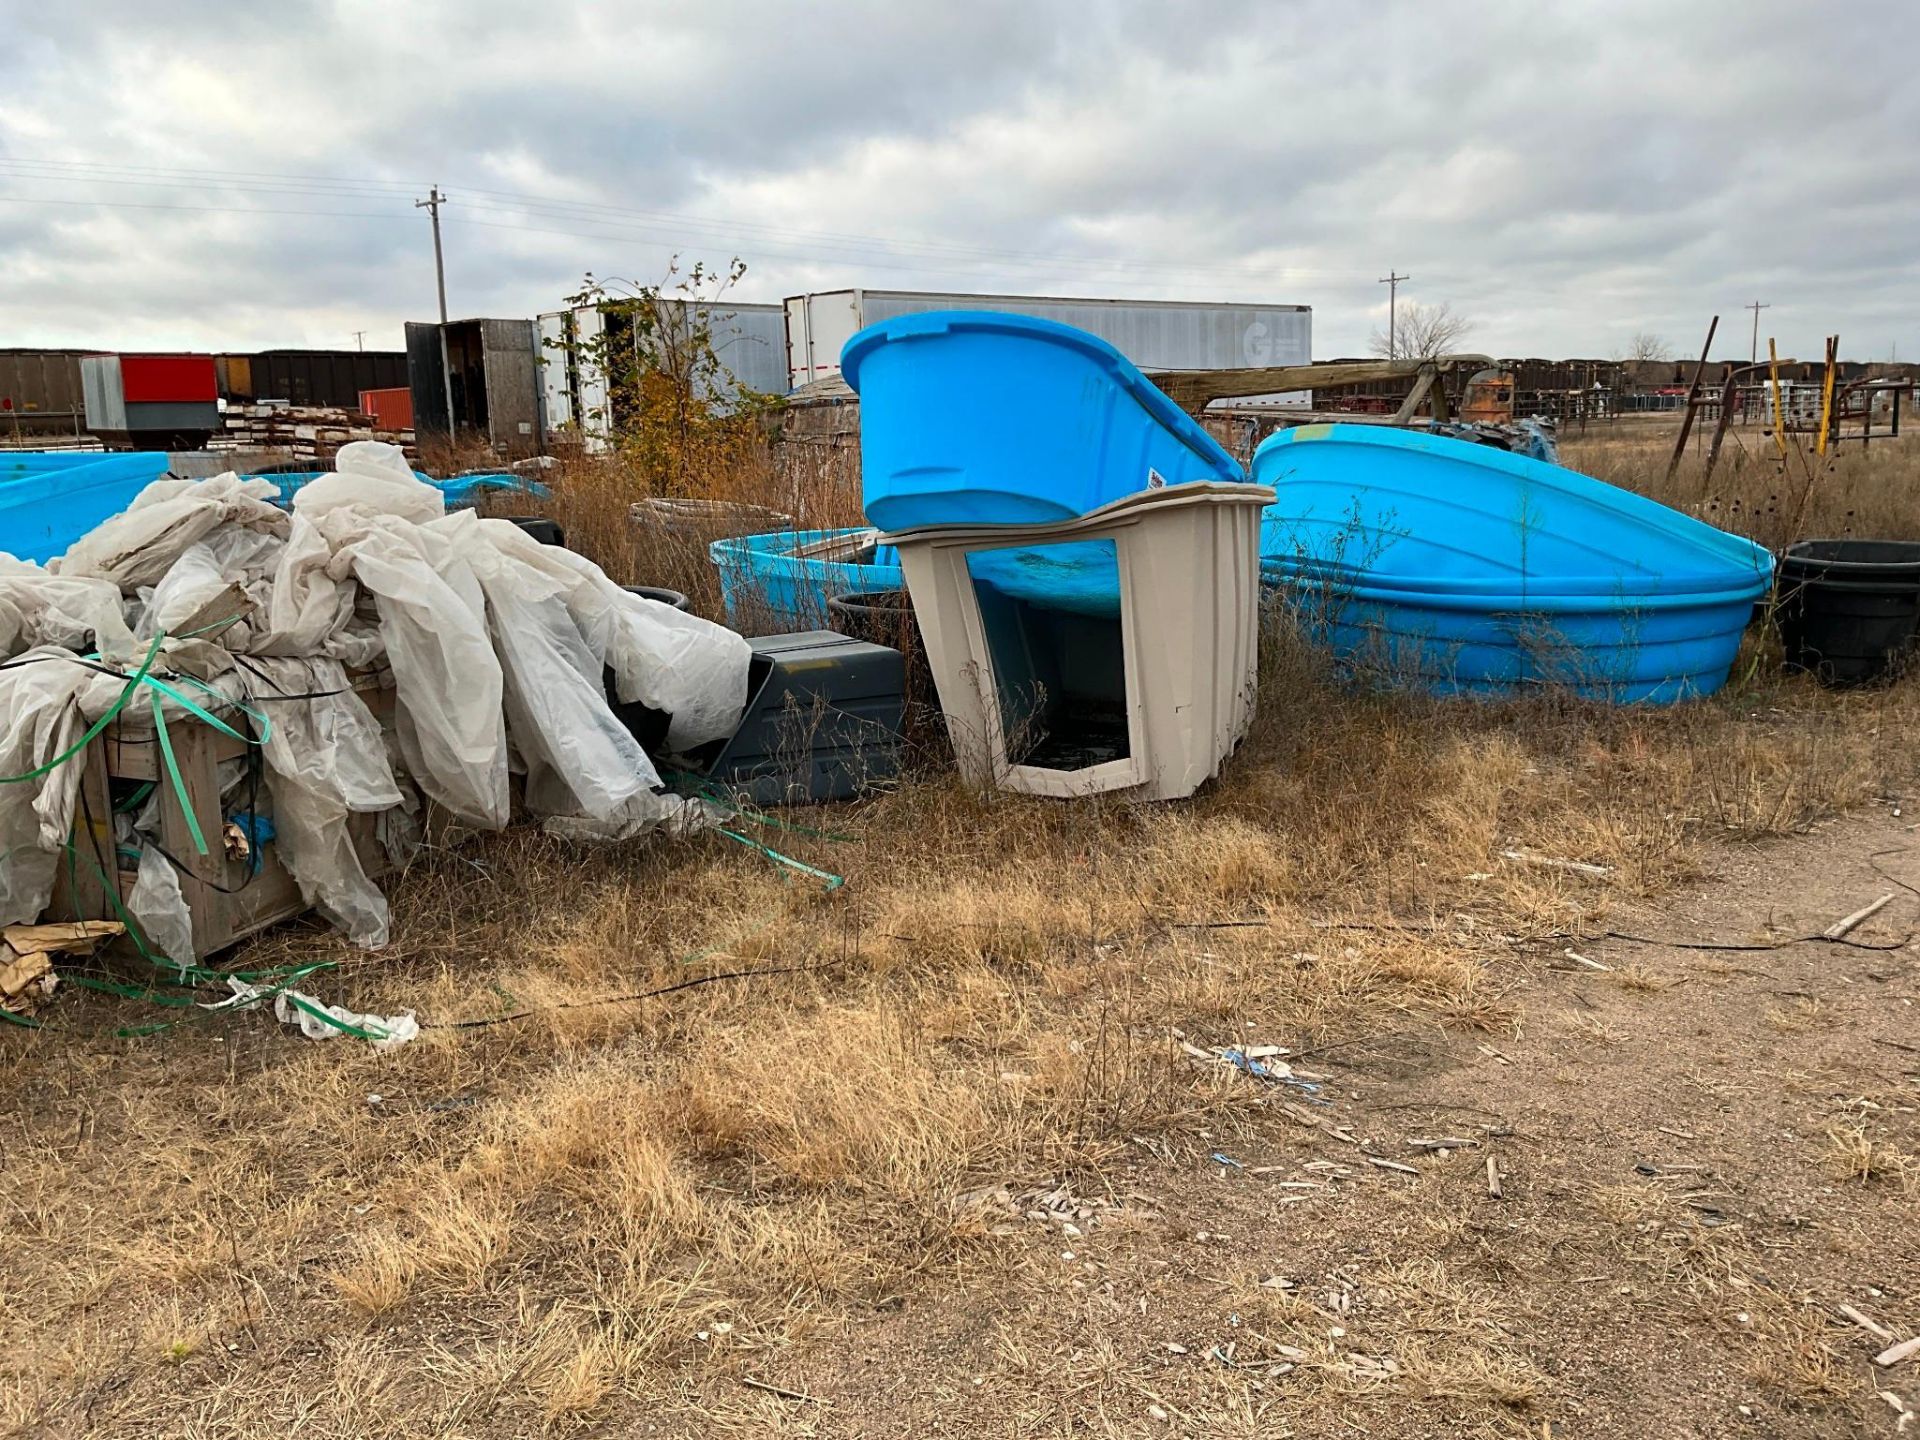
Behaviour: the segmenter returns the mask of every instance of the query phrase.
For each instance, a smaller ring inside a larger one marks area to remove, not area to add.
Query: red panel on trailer
[[[120,356],[123,397],[127,403],[162,402],[214,402],[219,398],[216,371],[212,355],[147,354]]]
[[[411,389],[406,387],[361,390],[359,394],[359,407],[361,412],[373,418],[381,428],[392,430],[410,429],[414,426]]]

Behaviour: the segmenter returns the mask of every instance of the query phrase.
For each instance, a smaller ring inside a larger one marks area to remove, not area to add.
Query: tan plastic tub
[[[1275,494],[1268,486],[1208,481],[1139,492],[1071,521],[1037,525],[925,527],[882,538],[897,546],[961,773],[972,783],[1028,793],[1068,797],[1113,791],[1130,799],[1161,800],[1189,796],[1218,770],[1252,722],[1257,663],[1260,518]],[[1110,542],[1118,560],[1120,603],[1118,620],[1061,613],[1029,600],[1012,600],[968,565],[971,556],[1078,542]]]

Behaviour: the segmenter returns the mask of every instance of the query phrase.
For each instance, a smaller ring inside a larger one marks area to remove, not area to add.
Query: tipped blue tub
[[[163,452],[129,452],[27,451],[0,451],[0,553],[42,563],[58,556],[101,523],[124,510],[143,489],[166,472],[170,458]]]
[[[1110,345],[1080,330],[1043,319],[1007,313],[952,311],[898,317],[861,330],[842,349],[842,374],[860,395],[865,513],[871,523],[888,532],[939,524],[1030,524],[1072,519],[1138,490],[1198,480],[1246,481],[1246,473],[1233,457]]]
[[[709,555],[719,574],[723,602],[729,625],[736,629],[760,629],[772,624],[795,629],[815,628],[828,622],[827,600],[838,594],[904,589],[905,583],[897,552],[891,545],[873,546],[871,561],[848,561],[796,555],[794,551],[817,542],[867,533],[858,529],[837,529],[776,532],[718,540],[709,545]]]
[[[1615,702],[1667,703],[1715,691],[1724,683],[1754,605],[1771,584],[1772,558],[1764,548],[1647,499],[1557,466],[1462,441],[1383,427],[1317,424],[1279,432],[1256,451],[1252,476],[1279,494],[1262,525],[1262,578],[1287,590],[1310,629],[1349,669],[1423,685],[1438,693],[1500,693],[1548,685]]]

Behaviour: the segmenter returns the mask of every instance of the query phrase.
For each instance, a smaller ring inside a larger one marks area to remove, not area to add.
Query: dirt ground
[[[1525,1014],[1515,1033],[1489,1037],[1418,1027],[1297,1058],[1296,1069],[1328,1075],[1320,1095],[1283,1086],[1239,1128],[1171,1149],[1149,1142],[1110,1175],[1072,1234],[1019,1199],[984,1242],[999,1276],[881,1300],[870,1318],[787,1353],[755,1353],[715,1337],[712,1367],[686,1382],[697,1424],[659,1417],[602,1434],[716,1434],[715,1426],[793,1435],[1536,1435],[1557,1437],[1894,1435],[1901,1420],[1882,1390],[1920,1411],[1920,1361],[1878,1371],[1869,1358],[1888,1345],[1838,1313],[1846,1303],[1901,1337],[1920,1332],[1920,1182],[1904,1158],[1920,1146],[1920,967],[1911,938],[1920,924],[1920,844],[1911,825],[1884,813],[1834,822],[1810,837],[1721,853],[1712,879],[1656,907],[1617,915],[1613,929],[1655,940],[1760,948],[1715,950],[1608,938],[1578,945],[1591,970],[1546,945],[1511,974]],[[1793,943],[1887,893],[1896,897],[1841,944]],[[1500,1199],[1488,1195],[1487,1160],[1497,1166]],[[752,1379],[809,1399],[748,1388]]]
[[[1285,1058],[1295,1083],[1221,1074],[1248,1098],[1097,1152],[1117,1158],[1077,1170],[1072,1194],[1039,1168],[963,1197],[924,1274],[891,1272],[862,1298],[770,1327],[697,1309],[661,1311],[687,1333],[656,1337],[642,1403],[608,1400],[542,1424],[517,1402],[542,1351],[471,1343],[469,1303],[431,1300],[358,1322],[327,1300],[326,1215],[365,1212],[324,1178],[324,1130],[294,1119],[266,1137],[269,1154],[304,1148],[308,1180],[271,1203],[309,1214],[286,1261],[245,1256],[219,1216],[183,1213],[160,1231],[172,1254],[139,1259],[71,1315],[118,1315],[123,1278],[187,1267],[239,1299],[197,1330],[190,1311],[147,1323],[131,1351],[74,1330],[84,1362],[18,1435],[703,1435],[1258,1436],[1829,1437],[1904,1434],[1899,1407],[1920,1408],[1920,1360],[1877,1371],[1870,1358],[1888,1344],[1840,1312],[1847,1304],[1897,1338],[1920,1332],[1920,945],[1920,838],[1891,799],[1793,838],[1712,848],[1695,884],[1608,912],[1609,937],[1479,935],[1501,1025],[1446,1024],[1413,1010],[1401,1026],[1368,1024]],[[338,1093],[301,1100],[360,1112],[390,1150],[462,1120],[463,1081],[429,1089],[390,1075],[375,1105],[363,1061],[240,1016],[216,1036],[194,1032],[107,1058],[61,1052],[4,1098],[7,1141],[80,1164],[116,1153],[98,1080],[170,1091],[199,1118],[155,1190],[229,1197],[239,1112],[222,1100],[220,1069],[311,1088],[319,1071],[342,1070]],[[44,1207],[7,1187],[17,1238],[37,1226],[45,1258],[77,1243],[88,1264],[112,1265],[85,1236],[104,1216]],[[382,1410],[457,1373],[471,1380],[426,1428]],[[1225,1011],[1188,1045],[1285,1043],[1257,1016]],[[1319,948],[1267,956],[1301,974],[1331,964],[1351,934],[1329,927]],[[1804,940],[1884,894],[1894,897],[1839,944]],[[1415,933],[1456,942],[1474,923],[1461,913],[1421,921]],[[62,1337],[13,1333],[16,1354],[58,1355]],[[138,1195],[66,1182],[76,1207]],[[27,1309],[19,1271],[0,1280],[15,1316]],[[271,1293],[291,1327],[254,1323]],[[572,1304],[610,1304],[583,1274]]]

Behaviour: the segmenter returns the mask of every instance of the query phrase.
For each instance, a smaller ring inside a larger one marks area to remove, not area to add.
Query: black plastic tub
[[[1896,674],[1903,668],[1920,625],[1920,541],[1825,539],[1805,541],[1789,547],[1779,566],[1777,617],[1788,665],[1813,672],[1825,684],[1836,686],[1859,685]]]
[[[674,609],[684,612],[689,611],[689,600],[686,594],[669,588],[637,585],[630,585],[621,587],[629,593],[670,605]]]
[[[609,706],[613,713],[650,755],[658,755],[664,746],[672,718],[670,713],[650,707],[640,702],[622,702],[617,699],[616,677],[611,667],[606,667],[603,681]],[[663,587],[630,585],[621,587],[629,593],[670,605],[674,609],[685,612],[689,609],[688,597],[684,593]]]
[[[905,660],[905,710],[904,731],[911,748],[922,753],[940,753],[946,743],[945,724],[924,643],[909,594],[906,590],[856,591],[828,597],[828,626],[839,634],[900,650]]]
[[[541,543],[565,548],[565,532],[560,524],[548,517],[540,516],[502,516]]]
[[[909,596],[904,590],[846,592],[829,597],[827,604],[830,627],[838,633],[908,652],[919,651],[919,631]]]

